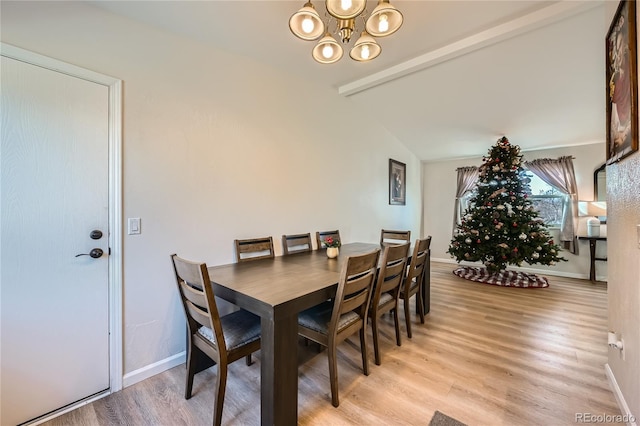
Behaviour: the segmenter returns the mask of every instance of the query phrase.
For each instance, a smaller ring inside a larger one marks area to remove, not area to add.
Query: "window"
[[[569,199],[567,195],[562,193],[555,187],[546,183],[536,175],[528,171],[524,173],[531,180],[529,184],[531,189],[531,194],[529,197],[534,207],[539,213],[540,218],[542,219],[547,227],[558,228],[561,226],[565,206]]]
[[[477,187],[474,187],[474,188],[463,195],[460,199],[461,211],[464,212],[471,206],[471,199],[477,196]],[[461,217],[459,217],[458,220],[458,224],[461,224]]]
[[[540,218],[544,221],[546,227],[551,228],[560,228],[562,224],[563,213],[566,205],[570,198],[561,192],[555,187],[545,182],[539,177],[532,172],[525,170],[522,177],[528,177],[530,180],[529,184],[531,192],[528,194],[528,198],[538,213]],[[466,193],[460,200],[461,211],[464,212],[472,205],[471,200],[477,196],[477,187],[475,187]],[[457,223],[461,225],[461,217],[458,217]]]

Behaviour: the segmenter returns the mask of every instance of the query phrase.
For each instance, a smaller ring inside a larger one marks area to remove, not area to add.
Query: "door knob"
[[[85,256],[89,256],[95,259],[102,257],[103,253],[104,253],[102,249],[98,248],[95,248],[91,250],[90,253],[77,254],[75,257]]]

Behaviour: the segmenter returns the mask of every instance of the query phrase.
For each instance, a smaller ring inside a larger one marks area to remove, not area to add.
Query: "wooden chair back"
[[[219,362],[221,352],[226,352],[226,348],[219,315],[212,288],[210,282],[206,264],[192,262],[181,258],[173,253],[172,258],[177,285],[187,320],[189,332],[188,338],[189,342],[201,346],[192,341],[199,336],[198,331],[203,325],[213,331],[214,346],[206,344],[207,354]]]
[[[332,237],[334,241],[338,241],[341,242],[341,240],[339,230],[335,230],[331,231],[320,231],[316,232],[316,237],[317,249],[326,248],[324,247],[323,246],[323,241],[328,237]]]
[[[381,229],[380,245],[383,246],[390,244],[402,244],[405,242],[411,242],[411,231],[407,230],[408,231],[389,230]]]
[[[311,233],[305,234],[283,235],[282,238],[283,251],[285,255],[311,251],[313,248],[312,246]]]
[[[405,320],[408,338],[412,337],[411,323],[410,319],[409,300],[412,296],[416,295],[416,305],[418,313],[420,317],[420,322],[424,324],[425,318],[425,310],[422,295],[422,291],[425,269],[428,262],[430,253],[429,251],[431,240],[431,235],[426,238],[416,240],[411,260],[400,296],[404,301]]]
[[[298,317],[298,334],[316,342],[328,348],[329,374],[332,402],[335,407],[339,407],[336,346],[341,342],[355,333],[359,333],[363,370],[365,375],[369,374],[366,338],[366,327],[370,298],[375,280],[380,250],[360,255],[348,257],[344,262],[341,271],[335,298],[301,312]]]
[[[431,240],[431,236],[426,237],[428,238],[416,240],[414,248],[406,278],[407,282],[421,280],[423,276],[428,257]]]
[[[372,297],[372,306],[377,307],[382,294],[389,293],[393,295],[394,299],[397,299],[399,289],[404,281],[406,268],[410,245],[410,242],[398,245],[392,245],[385,247],[382,258],[374,293]]]
[[[336,335],[338,330],[340,331],[340,335],[335,339],[339,342],[359,329],[364,327],[367,318],[371,295],[377,272],[377,267],[380,253],[379,249],[370,253],[349,257],[343,266],[334,302],[334,307],[329,328],[329,334]],[[342,315],[351,311],[356,312],[360,318],[359,321],[344,329],[339,329],[340,319]]]
[[[206,264],[188,261],[173,254],[171,256],[178,289],[187,320],[188,328],[188,340],[186,370],[185,399],[190,399],[192,394],[194,375],[212,365],[211,360],[217,367],[215,402],[213,408],[213,426],[221,426],[228,369],[228,365],[243,357],[247,359],[247,365],[251,365],[251,354],[260,349],[260,317],[241,309],[221,318],[218,311]],[[226,335],[222,333],[226,327]]]
[[[379,334],[378,330],[379,324],[379,318],[385,313],[393,310],[396,338],[396,343],[399,347],[401,343],[398,309],[399,296],[404,282],[409,251],[410,242],[398,245],[390,245],[385,248],[382,254],[378,276],[372,297],[369,315],[371,319],[374,347],[375,363],[380,366],[381,360],[379,348]]]
[[[275,257],[274,250],[273,239],[270,235],[269,237],[250,239],[236,239],[235,242],[237,263],[249,261]]]

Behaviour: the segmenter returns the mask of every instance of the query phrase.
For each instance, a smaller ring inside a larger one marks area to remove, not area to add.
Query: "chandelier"
[[[352,35],[356,28],[356,18],[361,17],[364,23],[364,29],[352,48],[349,54],[353,60],[364,62],[376,58],[381,52],[381,48],[374,37],[385,37],[397,31],[403,23],[403,15],[386,0],[380,0],[369,17],[365,19],[366,11],[366,0],[325,0],[327,25],[320,17],[313,4],[308,0],[302,8],[292,15],[289,21],[289,26],[294,35],[303,40],[310,41],[320,39],[312,51],[312,56],[317,62],[327,64],[336,62],[343,57],[343,48],[330,33],[329,24],[335,20],[336,32],[343,44],[349,43]]]

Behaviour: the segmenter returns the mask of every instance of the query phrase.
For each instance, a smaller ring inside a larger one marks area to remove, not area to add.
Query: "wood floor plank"
[[[427,425],[434,412],[438,410],[469,425],[575,425],[576,414],[616,415],[620,413],[604,372],[607,355],[607,291],[605,283],[549,276],[550,287],[542,289],[517,289],[474,283],[452,275],[455,265],[432,262],[431,309],[423,326],[413,317],[413,339],[409,340],[403,326],[402,347],[396,346],[391,315],[384,315],[381,336],[382,366],[372,365],[369,377],[362,374],[358,339],[351,339],[338,347],[340,407],[334,408],[331,404],[326,351],[318,351],[317,346],[299,344],[299,425]],[[211,424],[215,367],[196,375],[192,399],[183,399],[185,368],[181,365],[46,423],[50,425],[204,425]],[[260,417],[260,352],[256,352],[254,365],[248,367],[242,362],[231,364],[222,423],[230,425],[258,425]],[[373,355],[370,338],[370,360]]]

